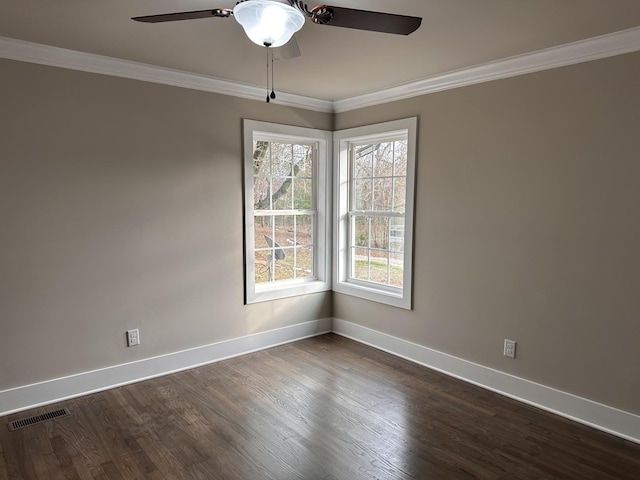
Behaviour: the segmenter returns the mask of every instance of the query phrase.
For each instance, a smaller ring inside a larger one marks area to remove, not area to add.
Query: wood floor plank
[[[11,432],[0,424],[0,480],[78,479],[83,480],[166,479],[191,480],[349,480],[471,479],[494,480],[564,479],[571,480],[637,480],[640,476],[640,446],[510,399],[333,334],[328,334],[186,371],[55,404],[70,409],[72,415]],[[43,412],[43,408],[21,413],[20,417]],[[2,419],[2,423],[19,417],[14,415]]]
[[[4,452],[4,450],[1,441],[0,444],[0,480],[8,480],[8,473]],[[1,426],[0,426],[1,429],[3,427]]]

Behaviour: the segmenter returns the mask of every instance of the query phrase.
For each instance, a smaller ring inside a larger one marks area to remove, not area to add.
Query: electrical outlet
[[[127,336],[127,346],[130,347],[135,346],[140,344],[140,342],[139,329],[134,329],[126,332]]]
[[[512,340],[505,339],[504,342],[504,356],[514,359],[515,359],[516,355],[516,342]]]

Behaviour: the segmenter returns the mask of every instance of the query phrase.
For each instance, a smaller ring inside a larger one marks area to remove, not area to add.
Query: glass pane
[[[276,257],[276,269],[277,267],[276,279],[282,280],[294,278],[295,274],[294,265],[295,260],[294,255],[294,249],[284,245],[281,245],[279,249],[274,250]]]
[[[287,255],[281,260],[276,257],[272,264],[274,273],[273,277],[273,281],[285,280],[294,279],[294,272],[292,266],[293,261],[291,255]]]
[[[369,280],[369,265],[368,250],[364,248],[352,248],[352,269],[351,276],[356,279],[363,280]]]
[[[294,197],[293,200],[293,208],[301,210],[311,210],[313,207],[313,179],[301,179],[295,178],[293,186]]]
[[[393,176],[394,160],[394,156],[393,143],[387,142],[377,144],[374,160],[374,176],[378,177],[385,176]]]
[[[311,277],[314,275],[313,268],[313,247],[300,247],[295,249],[296,253],[295,252],[296,263],[295,268],[296,278],[300,278]]]
[[[369,211],[371,210],[372,194],[372,180],[367,179],[365,180],[354,180],[355,188],[355,210]]]
[[[389,250],[393,252],[404,252],[404,218],[391,218],[389,227],[390,231],[389,242]]]
[[[403,176],[402,178],[395,178],[393,181],[393,205],[392,211],[397,212],[404,213],[406,205],[406,180]]]
[[[400,253],[392,253],[390,256],[390,260],[391,264],[390,269],[390,285],[398,287],[403,287],[403,277],[404,255]]]
[[[353,242],[356,246],[369,247],[369,218],[362,216],[355,216],[353,220],[354,235]]]
[[[273,205],[273,210],[292,210],[293,205],[292,178],[273,178],[273,195],[272,199]]]
[[[273,240],[275,241],[274,248],[281,249],[281,247],[291,246],[294,241],[294,233],[295,217],[292,215],[280,215],[273,218],[275,224]],[[282,251],[280,255],[285,254]]]
[[[383,284],[388,284],[388,256],[387,252],[381,252],[371,251],[372,255],[370,260],[369,269],[370,281]],[[374,253],[376,254],[374,257]]]
[[[312,147],[308,145],[293,145],[294,176],[301,178],[303,177],[312,178],[313,176]]]
[[[285,144],[275,142],[271,142],[271,156],[272,168],[271,175],[275,177],[285,177],[292,176],[292,158],[293,160],[292,151],[292,145],[287,143]]]
[[[354,178],[371,177],[373,172],[372,168],[373,154],[373,145],[365,145],[363,146],[357,146],[353,148],[354,166]]]
[[[254,175],[266,177],[270,175],[270,144],[265,141],[253,141],[253,163]]]
[[[373,206],[373,211],[390,211],[392,208],[392,199],[393,189],[392,191],[393,182],[391,178],[378,178],[374,180],[373,199],[374,199]]]
[[[268,178],[262,178],[254,177],[254,209],[259,210],[266,210],[270,209],[270,199],[269,190],[270,186]]]
[[[282,241],[289,235],[289,231],[293,229],[293,216],[277,216],[269,219],[274,224],[269,231],[263,234],[259,245],[265,245],[266,250],[265,253],[267,262],[266,266],[268,282],[293,278],[293,271],[292,266],[293,260],[290,254],[290,250],[286,248],[286,240]],[[256,231],[256,248],[258,245],[258,235]]]
[[[272,237],[271,217],[256,217],[254,223],[254,236],[255,248],[258,249],[268,248],[266,236]]]
[[[268,261],[269,251],[256,251],[254,256],[255,268],[255,283],[264,283],[269,281],[269,259]]]
[[[313,245],[313,234],[314,236],[313,228],[315,216],[313,215],[300,215],[296,217],[296,222],[295,235],[293,239],[296,246],[304,245],[305,246],[309,246]]]
[[[378,249],[388,249],[389,233],[389,217],[371,217],[370,240],[370,247]]]
[[[395,163],[394,176],[406,176],[407,170],[407,156],[408,152],[407,147],[407,140],[394,142],[395,156]]]

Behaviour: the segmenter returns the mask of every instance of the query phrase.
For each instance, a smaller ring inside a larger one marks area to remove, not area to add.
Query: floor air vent
[[[46,421],[65,416],[70,415],[70,412],[65,408],[50,412],[26,418],[13,421],[8,423],[9,430],[15,430],[29,426],[41,423]]]

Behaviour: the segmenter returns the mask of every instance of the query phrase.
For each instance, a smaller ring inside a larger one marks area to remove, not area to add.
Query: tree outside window
[[[335,184],[336,226],[334,249],[334,291],[404,308],[411,309],[412,258],[413,250],[413,219],[417,118],[400,120],[339,131],[334,133],[334,163],[336,170]]]
[[[314,277],[313,253],[314,247],[314,229],[316,213],[313,191],[314,179],[314,149],[312,144],[272,142],[264,140],[254,140],[253,145],[254,205],[255,268],[255,283],[261,283]]]
[[[331,193],[328,156],[331,134],[324,131],[244,120],[245,257],[246,302],[249,303],[329,290],[330,256],[328,250],[331,228],[328,222]]]

